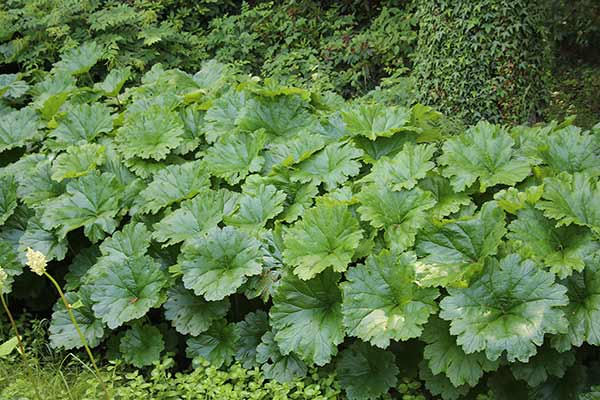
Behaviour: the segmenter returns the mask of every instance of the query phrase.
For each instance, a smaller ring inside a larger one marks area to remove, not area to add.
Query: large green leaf
[[[446,178],[437,174],[431,174],[420,181],[418,187],[431,193],[436,202],[433,208],[429,209],[426,213],[434,219],[441,219],[459,211],[461,206],[468,205],[471,201],[469,195],[465,193],[459,193],[455,192],[449,180]]]
[[[57,142],[63,146],[76,145],[93,141],[101,134],[111,132],[113,125],[113,119],[111,115],[111,110],[106,106],[100,103],[89,104],[79,104],[71,106],[68,110],[65,116],[61,119],[59,125],[50,134]]]
[[[272,98],[268,98],[252,99],[247,102],[236,119],[236,123],[240,129],[252,132],[263,128],[268,135],[288,137],[292,136],[296,133],[310,126],[314,123],[314,117],[307,112],[306,103],[298,96],[280,96]]]
[[[25,175],[17,177],[19,183],[18,192],[18,197],[26,204],[31,207],[42,206],[47,200],[56,198],[64,193],[66,186],[65,182],[59,183],[55,181],[51,178],[52,172],[50,160],[45,159],[38,160],[32,160],[34,165],[30,168],[25,165]]]
[[[128,66],[124,68],[117,68],[111,69],[105,78],[103,82],[98,83],[94,84],[94,89],[99,91],[105,96],[109,96],[114,97],[118,94],[125,83],[131,76],[131,70]]]
[[[424,359],[419,365],[419,378],[425,383],[425,387],[433,396],[439,396],[444,400],[456,400],[465,397],[471,388],[467,385],[462,385],[456,388],[444,373],[440,373],[435,376]]]
[[[121,262],[134,257],[140,257],[145,255],[150,245],[150,237],[149,232],[145,225],[141,223],[132,223],[126,225],[119,231],[114,233],[111,237],[104,240],[100,246],[100,250],[102,255],[102,260],[111,260],[117,262]]]
[[[541,197],[543,193],[543,185],[538,186],[533,186],[527,187],[524,191],[520,191],[515,187],[502,190],[494,194],[494,198],[502,209],[511,214],[517,214],[518,211],[526,207],[535,205]]]
[[[394,354],[388,351],[372,347],[368,344],[363,342],[357,342],[340,353],[336,366],[336,370],[337,374],[349,400],[374,400],[379,398],[396,385],[399,371],[396,362]]]
[[[362,136],[353,136],[352,141],[356,146],[364,152],[361,158],[365,163],[374,164],[380,159],[393,157],[408,143],[415,144],[418,136],[417,132],[400,132],[388,137],[379,137],[374,141]]]
[[[209,90],[210,89],[214,90],[220,87],[224,83],[223,81],[229,71],[228,65],[219,62],[213,59],[203,62],[200,70],[193,75],[193,80],[200,88]]]
[[[594,136],[586,133],[582,133],[580,128],[572,126],[568,126],[553,132],[549,137],[543,139],[539,145],[538,152],[542,159],[553,169],[558,172],[564,171],[572,174],[578,172],[584,172],[595,176],[600,175],[600,142],[594,142]]]
[[[511,365],[511,371],[515,378],[525,381],[530,386],[537,386],[546,381],[551,376],[555,376],[562,379],[569,367],[575,363],[575,354],[572,352],[559,352],[553,349],[548,346],[544,346],[539,350],[537,354],[530,359],[528,363],[522,363],[518,362]]]
[[[16,336],[0,344],[0,358],[4,358],[8,356],[15,350],[18,348],[19,340]]]
[[[257,358],[257,346],[261,343],[261,339],[269,329],[268,315],[262,310],[247,314],[243,320],[235,324],[235,330],[238,341],[236,347],[237,348],[235,357],[237,361],[241,363],[244,368],[250,369],[259,365]]]
[[[179,154],[187,154],[194,150],[201,144],[202,140],[203,131],[205,123],[204,118],[205,113],[203,111],[197,110],[193,107],[188,107],[179,111],[179,113],[184,125],[184,131],[183,140],[179,147],[174,151]]]
[[[0,74],[0,98],[17,99],[26,94],[30,87],[24,80],[21,80],[23,74],[20,73],[16,74]]]
[[[594,240],[591,233],[587,229],[574,226],[556,228],[554,222],[544,217],[543,212],[529,206],[517,211],[518,218],[510,224],[508,237],[515,242],[520,254],[533,259],[541,261],[560,278],[565,278],[575,271],[582,271],[585,265],[584,260],[585,256],[594,252],[600,250],[600,243]]]
[[[111,234],[118,225],[117,218],[119,211],[119,202],[121,189],[113,174],[93,172],[67,184],[66,193],[48,202],[42,217],[42,222],[47,229],[58,228],[59,235],[63,237],[69,232],[83,226],[85,235],[93,242],[103,239],[106,233]]]
[[[271,322],[276,332],[275,337],[283,355],[287,355],[292,352],[299,355],[305,362],[320,365],[327,364],[337,352],[337,345],[344,340],[344,331],[342,322],[341,301],[341,293],[338,288],[339,274],[331,271],[327,271],[310,280],[302,280],[290,273],[286,274],[277,288],[273,300],[273,305],[270,310]]]
[[[13,284],[15,277],[21,274],[23,270],[23,264],[19,260],[14,248],[11,243],[0,238],[0,266],[7,275],[7,277],[0,291],[0,295],[11,293]]]
[[[489,187],[500,184],[513,185],[525,179],[530,173],[530,166],[531,162],[521,155],[514,148],[514,140],[501,127],[482,121],[461,135],[446,141],[443,146],[443,154],[438,161],[445,166],[443,174],[451,179],[452,185],[456,191],[460,191],[479,180],[479,189],[482,193]]]
[[[186,289],[181,285],[176,285],[168,290],[167,300],[164,305],[165,313],[165,318],[170,321],[175,329],[182,334],[196,336],[209,329],[213,322],[224,317],[229,309],[230,305],[228,298],[220,301],[207,301],[203,298]]]
[[[390,248],[401,251],[405,250],[413,245],[417,231],[425,225],[426,219],[426,211],[435,205],[435,201],[429,192],[416,188],[409,190],[393,191],[390,186],[366,185],[356,197],[361,204],[357,210],[363,220],[367,221],[375,228],[385,230],[385,238]]]
[[[203,296],[208,300],[220,300],[236,292],[239,287],[246,282],[249,276],[260,274],[262,270],[262,262],[263,254],[258,241],[231,227],[220,228],[216,227],[208,231],[205,235],[193,238],[187,241],[182,248],[179,264],[183,273],[183,282],[185,287],[194,291],[196,295]]]
[[[90,269],[95,265],[100,254],[98,247],[99,246],[93,245],[79,251],[70,264],[68,268],[68,271],[65,275],[65,281],[64,290],[74,291],[84,284],[85,276]]]
[[[104,335],[104,323],[93,314],[90,287],[83,286],[78,292],[69,292],[65,293],[65,297],[68,303],[72,306],[72,311],[80,330],[89,346],[96,347],[100,342]],[[63,348],[67,350],[84,347],[78,332],[73,324],[62,300],[59,298],[53,309],[52,319],[49,329],[49,337],[51,346],[55,348]]]
[[[208,190],[202,191],[192,199],[181,203],[181,207],[165,217],[161,221],[154,225],[154,229],[153,238],[160,242],[166,242],[165,245],[172,245],[192,238],[216,226],[222,221],[223,217],[232,213],[237,205],[239,197],[237,193],[223,189],[218,191]]]
[[[279,190],[285,193],[286,197],[283,203],[284,211],[279,217],[289,223],[293,222],[303,215],[304,211],[312,206],[315,198],[318,194],[319,190],[317,184],[313,183],[304,184],[297,182],[291,182],[290,177],[289,170],[279,170],[277,175],[261,176],[255,174],[248,177],[244,183],[243,187],[243,191],[247,193],[257,193],[262,190],[260,186],[269,185],[273,185]]]
[[[249,173],[259,171],[264,163],[264,158],[259,155],[266,142],[266,134],[262,131],[258,131],[254,133],[233,133],[223,138],[214,145],[205,151],[204,156],[206,167],[213,175],[224,179],[229,183],[233,185],[244,179]]]
[[[224,217],[225,223],[247,230],[254,230],[264,227],[268,220],[272,219],[283,211],[283,204],[287,197],[285,193],[276,189],[274,185],[260,185],[250,193],[246,193],[239,198],[239,208],[233,215]]]
[[[100,59],[104,53],[104,49],[94,41],[90,41],[84,43],[78,47],[68,50],[54,66],[55,70],[66,72],[72,75],[77,75],[88,72]]]
[[[262,336],[261,341],[256,350],[256,359],[259,364],[263,364],[261,368],[266,378],[275,380],[281,383],[292,381],[293,379],[305,376],[307,372],[307,367],[305,363],[295,355],[291,353],[287,355],[283,355],[275,340],[274,333],[269,331]]]
[[[484,204],[476,215],[455,220],[445,221],[431,225],[421,232],[417,238],[416,245],[417,254],[420,258],[417,270],[417,279],[421,284],[426,285],[450,287],[467,285],[470,279],[482,269],[485,257],[496,254],[499,246],[506,231],[504,219],[504,212],[493,201]]]
[[[230,364],[235,354],[235,347],[237,340],[234,324],[228,324],[226,320],[222,319],[214,322],[210,328],[202,334],[196,337],[192,337],[187,340],[187,344],[186,355],[191,358],[195,358],[199,356],[208,361],[214,366],[218,368],[225,364],[226,365]]]
[[[436,146],[431,144],[427,145],[413,145],[411,142],[404,145],[403,149],[392,158],[384,157],[374,163],[370,174],[364,178],[365,181],[372,182],[379,186],[384,186],[396,191],[413,188],[419,180],[424,178],[428,172],[436,166],[431,160],[436,150]]]
[[[19,250],[23,255],[27,248],[31,248],[44,254],[47,260],[57,260],[59,261],[64,259],[68,250],[68,244],[66,238],[58,234],[54,230],[45,228],[38,215],[37,215],[30,218],[27,223],[27,228],[19,240]]]
[[[322,149],[326,142],[320,135],[304,133],[297,137],[291,138],[282,143],[276,143],[270,146],[269,150],[265,155],[266,161],[265,169],[270,171],[273,167],[280,166],[284,166],[288,167],[310,158],[313,154]]]
[[[5,115],[0,118],[0,153],[13,148],[23,146],[29,141],[35,139],[38,135],[38,130],[40,127],[40,122],[36,112],[32,108],[26,107],[17,111],[13,111]]]
[[[35,96],[34,100],[32,104],[34,108],[40,112],[44,119],[49,120],[53,119],[69,97],[77,90],[75,78],[65,71],[58,71],[45,77],[47,78],[36,84],[32,91]]]
[[[160,209],[182,200],[191,198],[201,191],[209,188],[210,183],[208,174],[201,161],[194,161],[179,165],[171,165],[161,170],[153,176],[153,181],[139,195],[139,199],[137,202],[142,212],[157,213]]]
[[[420,336],[423,326],[427,321],[430,315],[437,311],[437,305],[435,299],[440,295],[436,288],[422,288],[415,283],[415,275],[414,266],[417,258],[411,253],[395,254],[385,250],[379,254],[369,256],[365,263],[350,269],[346,274],[347,281],[341,284],[343,289],[344,299],[342,307],[344,322],[349,334],[382,348],[388,347],[391,340],[405,340]]]
[[[126,322],[143,317],[152,308],[160,306],[164,298],[163,289],[167,282],[165,274],[154,260],[147,256],[137,256],[137,257],[125,259],[121,261],[109,259],[94,267],[94,278],[90,285],[92,293],[91,300],[95,303],[92,307],[96,316],[102,319],[111,329],[115,329]]]
[[[297,222],[285,232],[284,239],[285,249],[283,253],[284,261],[295,267],[293,272],[302,279],[310,279],[330,266],[335,271],[342,272],[346,270],[363,235],[358,222],[344,205],[331,205],[323,204],[306,211],[301,221]]]
[[[341,143],[337,142],[331,144],[298,165],[292,176],[293,180],[305,183],[310,182],[319,183],[324,182],[326,190],[333,190],[339,185],[344,183],[352,176],[357,175],[360,169],[360,163],[357,159],[362,155],[362,152],[349,143]]]
[[[380,137],[389,137],[400,130],[408,124],[410,120],[410,110],[402,107],[383,107],[379,105],[372,104],[368,105],[358,105],[342,112],[342,117],[346,125],[346,129],[349,134],[364,136],[373,141]]]
[[[554,282],[554,274],[542,270],[539,266],[529,260],[522,260],[517,254],[510,254],[499,262],[493,258],[487,259],[484,274],[467,288],[461,289],[449,289],[449,295],[442,300],[440,316],[444,319],[451,321],[450,333],[457,336],[457,342],[467,354],[484,351],[489,360],[497,360],[505,350],[509,361],[518,360],[524,362],[537,353],[537,347],[542,345],[545,334],[564,333],[568,327],[562,307],[568,304],[565,287]]]
[[[543,199],[537,203],[537,207],[544,211],[544,215],[550,218],[558,221],[557,226],[576,224],[577,225],[586,226],[590,228],[600,235],[600,192],[600,186],[598,183],[598,179],[582,173],[575,173],[573,176],[566,173],[562,173],[556,177],[544,179],[544,188]]]
[[[595,346],[600,346],[600,254],[596,253],[594,257],[586,263],[585,269],[580,273],[575,273],[564,282],[568,290],[567,294],[569,298],[569,302],[564,309],[565,315],[569,323],[568,330],[565,334],[556,336],[552,338],[552,345],[561,351],[565,351],[569,349],[573,346],[579,347],[585,342]]]
[[[495,370],[500,364],[499,360],[495,361],[491,361],[487,359],[484,353],[480,352],[470,354],[466,354],[463,350],[456,342],[456,338],[449,333],[449,323],[434,316],[423,330],[422,340],[427,343],[424,350],[423,357],[427,360],[427,364],[433,375],[437,375],[443,373],[456,388],[463,385],[475,386],[484,373]]]
[[[134,323],[130,329],[121,337],[119,347],[120,351],[125,362],[129,363],[138,368],[151,365],[155,362],[160,361],[160,354],[164,349],[165,345],[160,330],[156,327],[139,323]]]
[[[232,89],[213,101],[205,116],[207,122],[206,131],[206,139],[212,143],[216,141],[220,137],[236,129],[236,121],[247,100],[247,93],[243,91],[237,91]]]
[[[131,114],[126,120],[124,125],[118,130],[116,139],[121,152],[126,158],[139,157],[143,159],[147,159],[162,160],[166,158],[170,151],[180,145],[183,139],[184,131],[183,122],[177,113],[156,105],[152,105],[147,110]]]
[[[8,176],[0,175],[0,226],[12,215],[17,206],[17,183],[13,176]]]
[[[57,156],[52,165],[52,179],[60,182],[65,179],[70,178],[77,178],[85,175],[94,170],[99,166],[103,164],[105,160],[104,151],[104,147],[99,145],[90,143],[77,146],[69,146],[64,153]]]

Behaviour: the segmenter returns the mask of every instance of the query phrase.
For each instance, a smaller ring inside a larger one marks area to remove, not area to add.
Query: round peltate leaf
[[[410,190],[394,191],[387,186],[368,185],[356,196],[362,205],[358,208],[362,220],[369,221],[374,228],[385,230],[385,237],[389,247],[395,250],[404,251],[414,244],[416,233],[425,223],[427,210],[432,208],[435,204],[432,194],[419,188],[414,188]]]
[[[308,281],[304,281],[290,273],[284,276],[273,297],[273,305],[270,311],[271,322],[276,332],[275,338],[283,354],[287,355],[291,352],[298,354],[304,361],[321,365],[328,363],[337,352],[337,345],[343,341],[344,331],[342,323],[341,302],[341,294],[338,286],[339,274],[331,271],[327,271]]]
[[[363,342],[357,342],[341,353],[336,366],[336,370],[342,386],[344,387],[349,400],[374,400],[387,393],[390,388],[396,385],[399,371],[398,367],[396,366],[394,354],[385,350],[372,347],[368,344]]]
[[[180,145],[183,139],[184,131],[183,123],[177,113],[169,110],[158,105],[152,105],[144,112],[139,112],[131,113],[123,125],[118,131],[116,139],[121,153],[127,158],[138,157],[145,159],[161,160],[166,158],[170,151]]]
[[[199,356],[208,361],[214,366],[218,368],[224,364],[227,365],[231,363],[235,354],[235,349],[237,338],[234,324],[228,324],[226,320],[222,319],[214,322],[212,326],[205,332],[197,337],[190,338],[187,342],[187,346],[186,355],[191,358],[195,358]]]
[[[9,294],[12,290],[12,285],[14,278],[22,273],[23,269],[23,265],[19,261],[12,245],[8,241],[0,240],[0,266],[8,276],[0,290],[0,294]]]
[[[4,224],[4,223],[12,214],[17,206],[17,183],[13,176],[0,176],[0,225]]]
[[[600,346],[600,252],[586,262],[584,271],[580,273],[575,273],[564,281],[568,289],[569,304],[565,307],[565,314],[569,324],[568,332],[552,337],[552,345],[560,351],[565,351],[574,346],[578,347],[582,345],[584,341],[594,346]]]
[[[262,253],[258,241],[232,227],[212,228],[205,237],[199,237],[191,239],[183,246],[180,263],[183,274],[183,282],[185,287],[194,291],[197,296],[204,296],[208,301],[220,300],[236,292],[239,287],[246,282],[248,276],[257,275],[262,272]]]
[[[224,317],[228,310],[230,305],[228,299],[213,302],[207,301],[203,298],[186,289],[181,285],[177,285],[168,290],[168,298],[164,306],[166,319],[171,321],[172,325],[178,332],[185,335],[188,334],[196,336],[208,329],[214,321]]]
[[[168,280],[158,264],[150,256],[138,256],[120,261],[109,259],[102,263],[93,267],[93,280],[90,286],[92,291],[91,299],[95,303],[92,308],[97,316],[103,319],[111,329],[117,328],[125,322],[139,318],[145,315],[151,308],[159,306],[163,299],[162,290]]]
[[[288,382],[296,378],[305,376],[307,372],[307,365],[294,354],[283,355],[275,340],[274,335],[272,331],[268,331],[262,336],[261,341],[256,350],[256,359],[259,364],[262,364],[262,371],[267,379],[273,379],[281,383]]]
[[[160,354],[164,349],[164,344],[163,337],[159,329],[153,326],[136,323],[124,334],[120,341],[119,349],[125,361],[139,368],[149,365],[156,361],[160,361]]]
[[[411,253],[405,253],[397,255],[385,250],[376,256],[369,256],[364,264],[350,269],[347,273],[347,282],[342,283],[344,298],[343,306],[344,322],[349,334],[370,342],[374,345],[383,348],[389,346],[391,340],[405,340],[420,336],[422,329],[422,325],[426,323],[430,315],[437,311],[435,300],[440,294],[436,288],[422,288],[415,283],[415,272],[414,265],[417,258]]]
[[[490,258],[486,264],[484,274],[466,289],[449,289],[449,295],[441,301],[440,306],[442,310],[439,315],[444,319],[451,321],[450,333],[457,336],[457,342],[467,354],[484,350],[488,359],[495,361],[505,350],[509,361],[518,360],[524,362],[537,353],[537,347],[542,345],[545,334],[553,334],[565,332],[567,328],[567,322],[561,307],[568,304],[565,287],[556,283],[554,274],[545,271],[530,260],[522,260],[517,254],[511,254],[500,261]]]
[[[104,323],[98,318],[94,314],[91,307],[92,303],[90,296],[90,286],[82,286],[78,292],[69,292],[65,293],[66,300],[72,306],[76,304],[72,309],[73,314],[89,346],[94,347],[99,344],[104,334]],[[49,330],[49,337],[52,348],[63,348],[66,350],[83,347],[83,344],[77,331],[71,320],[67,310],[63,302],[60,298],[55,305],[51,323]]]
[[[443,373],[455,387],[459,387],[463,385],[475,386],[484,373],[495,370],[499,365],[499,361],[491,361],[487,359],[484,353],[480,352],[470,354],[466,354],[463,350],[456,342],[456,338],[449,333],[449,323],[434,316],[427,325],[421,337],[423,341],[427,342],[423,355],[432,374],[437,375]]]
[[[284,239],[285,249],[283,255],[286,262],[296,267],[293,272],[302,279],[310,279],[327,268],[332,267],[334,271],[341,272],[345,271],[363,235],[358,222],[348,210],[346,205],[335,205],[323,204],[306,211],[301,221],[296,223],[285,232]]]
[[[235,328],[236,335],[238,339],[236,355],[236,360],[240,362],[244,368],[250,369],[258,365],[257,359],[257,347],[261,342],[261,338],[269,329],[268,315],[262,310],[247,314],[243,321],[236,323]]]

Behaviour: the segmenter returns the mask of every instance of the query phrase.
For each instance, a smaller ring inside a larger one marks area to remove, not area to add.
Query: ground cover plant
[[[468,396],[503,398],[574,398],[597,381],[594,372],[598,357],[600,304],[600,126],[582,131],[569,120],[531,127],[507,127],[483,122],[458,131],[441,113],[420,104],[409,108],[345,99],[331,92],[313,92],[229,72],[227,65],[208,60],[195,75],[155,64],[136,85],[127,86],[127,70],[113,69],[103,82],[91,82],[87,73],[100,58],[97,43],[89,42],[67,54],[49,72],[30,84],[13,75],[2,75],[0,118],[0,264],[5,272],[2,293],[34,308],[56,299],[49,328],[51,347],[70,350],[84,346],[68,315],[71,310],[88,344],[98,353],[143,369],[170,352],[195,368],[226,368],[235,362],[271,381],[287,382],[306,376],[312,367],[334,372],[347,399],[371,399],[402,394],[404,376],[420,377],[431,395],[451,400]],[[29,271],[28,262],[37,274],[49,273],[61,283],[69,308],[58,299],[46,279]]]

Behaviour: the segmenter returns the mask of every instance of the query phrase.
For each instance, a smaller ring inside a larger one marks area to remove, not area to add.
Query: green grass
[[[161,361],[148,368],[136,369],[117,360],[109,361],[105,359],[100,361],[101,377],[108,387],[112,399],[138,399],[142,398],[166,400],[266,400],[303,399],[318,400],[343,399],[340,386],[333,372],[312,370],[307,377],[286,383],[267,381],[258,368],[247,370],[236,363],[223,371],[210,366],[208,362],[199,362],[195,369],[175,372],[176,361],[168,354]],[[58,352],[49,346],[47,338],[48,320],[36,320],[29,314],[20,314],[17,321],[26,350],[32,376],[28,373],[17,350],[0,359],[0,400],[36,400],[35,386],[37,386],[43,400],[96,400],[104,398],[102,388],[84,352]],[[2,314],[0,320],[0,344],[15,336]],[[96,358],[100,359],[100,354],[95,354]]]
[[[21,362],[0,361],[0,399],[35,399],[36,395],[33,385],[37,386],[44,399],[61,399],[78,400],[86,398],[94,398],[89,395],[96,393],[100,399],[101,392],[96,381],[95,376],[87,366],[73,356],[68,356],[61,362],[44,364],[44,366],[34,365],[32,369],[33,377],[29,375]],[[110,378],[108,371],[104,379]]]

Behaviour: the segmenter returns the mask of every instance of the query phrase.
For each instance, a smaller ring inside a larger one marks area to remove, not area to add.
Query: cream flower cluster
[[[1,290],[8,278],[8,275],[0,265],[0,292]]]
[[[47,263],[46,258],[44,254],[38,251],[34,250],[28,247],[26,253],[27,261],[27,265],[30,267],[31,271],[41,276],[45,274]]]

